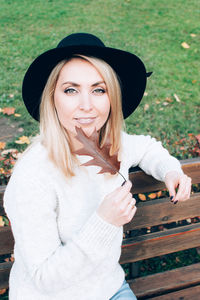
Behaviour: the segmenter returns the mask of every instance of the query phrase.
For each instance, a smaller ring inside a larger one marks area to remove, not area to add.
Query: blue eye
[[[64,90],[64,93],[68,94],[72,94],[76,93],[76,90],[73,88],[68,88]]]
[[[93,92],[97,94],[104,94],[106,92],[105,89],[102,88],[98,88],[93,91]]]

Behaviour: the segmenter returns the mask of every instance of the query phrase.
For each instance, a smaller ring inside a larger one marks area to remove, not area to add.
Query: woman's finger
[[[190,198],[191,188],[191,178],[190,178],[186,175],[184,175],[180,177],[179,187],[176,195],[174,199],[174,203],[177,203],[177,201],[184,201]]]

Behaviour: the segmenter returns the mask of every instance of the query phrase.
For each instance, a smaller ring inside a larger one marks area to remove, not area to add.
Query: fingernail
[[[172,196],[170,197],[171,203],[172,201],[174,197],[175,196]]]
[[[178,200],[176,200],[172,203],[177,204]]]

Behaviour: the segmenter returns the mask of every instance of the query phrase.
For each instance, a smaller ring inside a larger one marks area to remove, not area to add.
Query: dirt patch
[[[0,120],[0,142],[8,142],[13,140],[21,132],[23,132],[23,129],[19,127],[19,122],[13,122],[5,117],[1,117]]]

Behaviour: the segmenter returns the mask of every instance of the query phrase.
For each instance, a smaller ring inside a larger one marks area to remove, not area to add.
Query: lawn
[[[13,106],[22,117],[9,116],[13,119],[17,119],[25,130],[23,134],[28,136],[36,134],[39,125],[29,116],[24,108],[21,96],[21,85],[24,74],[30,63],[37,55],[48,49],[56,46],[60,39],[73,32],[88,32],[96,34],[109,46],[116,47],[133,52],[141,57],[147,67],[147,71],[153,71],[153,75],[148,80],[148,85],[145,96],[139,108],[126,122],[128,132],[140,134],[150,134],[161,140],[175,156],[180,156],[173,146],[176,141],[185,137],[190,133],[199,134],[200,129],[199,116],[200,106],[199,102],[200,96],[200,79],[199,72],[200,68],[199,53],[199,15],[200,9],[198,0],[187,1],[183,0],[176,1],[172,0],[167,1],[147,0],[143,1],[135,0],[114,0],[94,1],[90,0],[82,1],[67,1],[61,0],[53,1],[1,0],[0,21],[1,55],[0,60],[1,64],[0,73],[0,107]],[[185,48],[180,44],[184,42],[188,44],[190,48]]]
[[[24,107],[21,97],[21,86],[24,74],[32,60],[46,50],[55,47],[60,40],[67,35],[74,32],[88,32],[99,36],[107,46],[120,48],[134,53],[140,57],[144,62],[148,71],[153,71],[153,75],[149,78],[146,93],[140,106],[134,114],[127,119],[126,123],[128,132],[140,134],[150,134],[160,140],[178,158],[190,157],[192,155],[187,151],[187,145],[177,144],[181,139],[186,138],[186,143],[190,143],[191,134],[195,135],[200,134],[200,76],[199,72],[200,68],[199,52],[200,30],[199,20],[200,14],[199,0],[170,0],[166,1],[162,0],[102,0],[98,1],[90,0],[48,0],[14,0],[0,0],[0,53],[0,108],[9,107],[15,107],[20,117],[12,115],[8,117],[0,113],[0,118],[8,118],[12,121],[19,121],[19,127],[24,129],[23,133],[18,135],[33,136],[38,132],[38,124],[29,116]],[[17,145],[14,140],[6,144],[6,148],[15,147],[22,150],[26,145]]]

